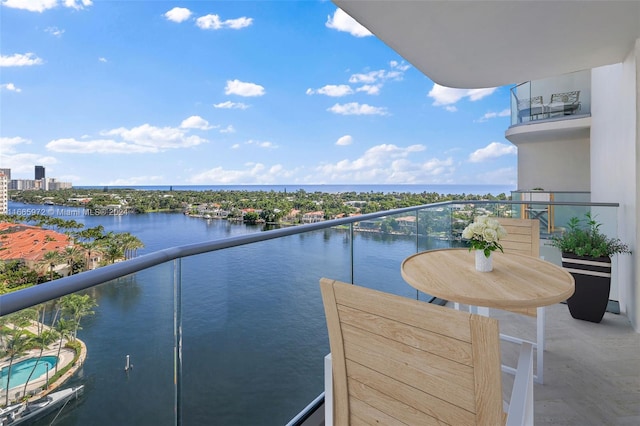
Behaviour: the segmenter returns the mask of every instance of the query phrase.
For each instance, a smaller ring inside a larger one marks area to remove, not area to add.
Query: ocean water
[[[502,193],[508,195],[516,189],[516,185],[471,185],[449,184],[398,184],[380,185],[376,184],[338,185],[306,185],[292,184],[290,185],[171,185],[149,186],[110,186],[106,188],[121,189],[128,188],[141,190],[211,191],[229,190],[291,192],[302,190],[309,192],[319,192],[332,193],[353,192],[360,193],[364,192],[401,193],[428,193],[449,194],[498,195]],[[81,186],[78,188],[104,188],[104,186]]]
[[[176,274],[176,263],[170,262],[88,290],[98,300],[95,315],[84,318],[78,335],[88,346],[88,356],[82,369],[67,385],[82,383],[85,387],[84,395],[61,413],[54,424],[103,426],[120,425],[173,425],[178,412],[186,425],[281,425],[286,423],[323,391],[323,358],[330,351],[318,282],[321,277],[350,281],[352,254],[354,261],[354,282],[408,297],[416,297],[416,292],[401,279],[400,270],[401,261],[418,250],[416,237],[356,233],[352,241],[349,233],[339,228],[317,231],[182,259]],[[177,213],[154,213],[138,215],[108,216],[73,216],[87,227],[103,225],[106,231],[131,232],[146,244],[139,255],[170,247],[261,231],[261,227],[216,220],[193,218]],[[177,377],[174,367],[174,320],[176,297],[174,282],[176,275],[179,282],[182,317],[182,375]],[[420,249],[444,246],[447,241],[419,241]],[[178,381],[181,385],[180,403],[176,410],[175,388]],[[11,209],[36,208],[41,206],[10,203]],[[127,354],[135,368],[124,372]],[[51,424],[54,414],[36,424]]]

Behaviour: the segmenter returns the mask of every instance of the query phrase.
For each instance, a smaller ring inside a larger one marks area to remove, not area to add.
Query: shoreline
[[[63,369],[72,364],[70,368],[54,382],[48,384],[46,389],[43,388],[47,379],[47,374],[51,377],[56,373],[51,371],[32,378],[27,386],[25,395],[23,393],[24,387],[24,383],[17,386],[12,386],[9,390],[9,404],[19,401],[27,395],[27,400],[37,399],[47,395],[57,390],[73,377],[84,364],[88,352],[86,344],[80,339],[76,338],[75,342],[78,342],[80,346],[80,352],[76,361],[74,362],[76,351],[72,349],[63,347],[68,341],[67,339],[63,340],[63,346],[60,350],[59,357],[57,363],[59,366],[58,370]],[[32,349],[22,356],[13,359],[12,366],[22,361],[38,358],[39,353],[39,349]],[[59,341],[48,346],[42,353],[42,357],[47,356],[53,356],[58,357],[58,349]],[[0,368],[4,368],[9,366],[9,358],[3,358],[0,362]],[[4,401],[6,394],[4,388],[0,392],[0,406],[4,406]],[[43,324],[42,326],[49,328],[49,326]],[[16,398],[16,394],[20,394],[20,396]]]

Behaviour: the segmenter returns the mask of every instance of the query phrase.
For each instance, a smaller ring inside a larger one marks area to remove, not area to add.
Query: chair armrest
[[[325,393],[324,391],[325,399],[324,405],[325,407],[325,419],[324,426],[333,426],[333,387],[332,368],[332,364],[331,353],[330,353],[324,357],[324,373]]]
[[[516,373],[507,415],[507,426],[516,426],[533,425],[534,421],[533,404],[533,346],[529,343],[522,343],[521,349],[516,370]]]

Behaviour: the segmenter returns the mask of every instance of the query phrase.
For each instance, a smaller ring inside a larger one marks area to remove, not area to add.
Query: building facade
[[[8,214],[8,190],[9,180],[7,175],[2,171],[0,171],[0,214]]]
[[[614,233],[630,245],[633,255],[617,256],[618,292],[621,313],[626,314],[636,331],[640,331],[640,264],[638,252],[640,237],[638,201],[640,190],[640,1],[568,2],[507,2],[482,1],[466,2],[431,1],[412,2],[332,0],[337,5],[439,85],[453,88],[474,89],[539,82],[549,83],[586,69],[586,75],[578,75],[571,84],[580,84],[581,89],[565,85],[562,91],[554,90],[547,93],[567,95],[563,103],[571,103],[570,92],[589,90],[588,114],[574,106],[556,108],[550,98],[529,102],[528,121],[513,122],[504,136],[518,147],[518,190],[526,190],[541,186],[547,190],[585,191],[590,194],[590,202],[618,203],[617,216],[613,221]],[[543,103],[547,103],[548,120],[537,120]]]
[[[41,180],[45,179],[45,167],[43,166],[36,165],[35,168],[35,175],[34,179],[37,180]]]

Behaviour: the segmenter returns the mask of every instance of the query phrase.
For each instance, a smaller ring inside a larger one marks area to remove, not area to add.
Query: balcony
[[[80,371],[67,384],[85,383],[84,397],[56,420],[59,425],[91,424],[95,425],[128,424],[145,425],[184,424],[283,425],[295,417],[304,407],[321,405],[323,388],[323,357],[329,350],[318,280],[326,276],[429,302],[432,297],[416,293],[400,276],[400,261],[419,250],[462,245],[459,234],[475,215],[513,216],[531,202],[517,201],[506,203],[465,201],[440,203],[299,226],[165,249],[124,262],[0,296],[1,316],[44,303],[51,317],[56,311],[52,301],[70,292],[94,295],[99,305],[82,323],[78,336],[88,347],[88,356]],[[535,386],[537,424],[635,424],[640,414],[637,383],[640,378],[640,336],[633,331],[626,317],[609,311],[600,325],[572,320],[565,305],[550,306],[547,322],[546,384]],[[557,228],[564,226],[560,218],[595,210],[615,222],[616,205],[554,201]],[[526,318],[518,317],[502,323],[524,335],[535,330]],[[541,252],[549,262],[559,260],[543,234]],[[516,348],[503,344],[504,358],[514,356]],[[127,354],[135,368],[124,372]],[[386,233],[370,231],[377,222]]]
[[[542,80],[525,82],[516,86],[511,89],[511,125],[505,136],[516,145],[523,142],[583,138],[589,135],[591,111],[591,84],[590,71],[581,71],[561,76]]]

